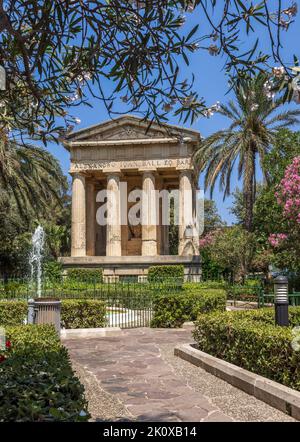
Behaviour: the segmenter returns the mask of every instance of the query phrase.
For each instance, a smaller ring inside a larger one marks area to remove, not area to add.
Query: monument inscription
[[[85,161],[71,162],[70,173],[75,172],[82,171],[95,170],[118,169],[129,169],[152,168],[150,167],[157,168],[171,167],[174,168],[192,168],[191,158],[180,158],[176,159],[168,159],[146,160],[120,161]]]

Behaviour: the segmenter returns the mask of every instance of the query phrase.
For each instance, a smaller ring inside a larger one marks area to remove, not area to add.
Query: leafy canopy
[[[297,72],[286,66],[281,56],[281,33],[290,27],[298,9],[292,2],[284,10],[281,0],[275,1],[271,7],[268,2],[252,2],[237,0],[180,0],[176,1],[164,0],[85,0],[0,0],[0,64],[6,69],[6,91],[0,91],[0,118],[2,129],[10,130],[19,135],[40,139],[45,143],[49,140],[55,140],[67,130],[71,130],[77,119],[70,112],[82,103],[89,105],[89,95],[103,101],[110,115],[122,113],[119,99],[127,104],[123,112],[138,111],[146,118],[161,121],[166,119],[170,111],[185,121],[206,113],[204,101],[193,89],[193,77],[184,79],[182,66],[189,63],[191,52],[201,49],[212,55],[226,55],[225,69],[230,74],[237,74],[239,78],[255,74],[257,70],[268,69],[271,58],[282,66],[285,74],[281,87],[291,89],[292,81]],[[267,40],[271,43],[271,53],[262,53],[258,38],[255,42],[248,35],[255,34],[257,26],[262,26]],[[196,16],[197,25],[190,29],[183,28],[186,12],[192,12]]]

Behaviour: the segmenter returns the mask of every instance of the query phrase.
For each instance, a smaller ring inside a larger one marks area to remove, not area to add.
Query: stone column
[[[81,257],[86,256],[86,204],[85,177],[78,173],[73,174],[72,189],[72,217],[71,240],[72,245],[71,248],[71,257]]]
[[[120,178],[119,173],[115,172],[111,173],[107,176],[107,213],[106,256],[122,256],[121,241],[121,217],[120,184]]]
[[[197,217],[197,204],[200,211],[199,203],[198,205],[197,202],[197,197],[196,192],[199,190],[197,184],[195,183],[193,187],[193,218],[195,227],[193,235],[193,239],[194,255],[200,255],[200,250],[199,241],[200,239],[199,234],[199,230],[200,226]],[[202,211],[203,215],[203,219],[204,217],[204,200],[203,202]],[[199,212],[199,216],[200,214],[202,212]],[[204,223],[204,219],[203,220]]]
[[[179,243],[178,254],[182,256],[190,255],[194,255],[193,240],[193,193],[192,174],[192,170],[181,170],[179,178]]]
[[[143,192],[142,201],[142,256],[157,256],[157,201],[155,191],[155,179],[153,171],[143,171],[143,181],[142,188]]]
[[[164,251],[164,255],[168,255],[170,254],[169,249],[169,227],[168,225],[164,225],[163,228],[163,233]]]
[[[86,252],[88,256],[95,256],[95,252],[96,230],[96,205],[95,184],[91,181],[86,182]]]

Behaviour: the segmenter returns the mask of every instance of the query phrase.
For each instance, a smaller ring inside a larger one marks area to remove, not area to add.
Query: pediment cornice
[[[173,143],[179,140],[184,140],[187,142],[199,143],[200,139],[200,135],[198,131],[182,128],[178,126],[163,124],[161,126],[153,122],[149,129],[149,122],[144,121],[136,116],[126,115],[119,118],[111,120],[68,134],[65,138],[63,143],[67,149],[73,145],[99,145],[122,144],[144,144],[156,142],[160,142]]]

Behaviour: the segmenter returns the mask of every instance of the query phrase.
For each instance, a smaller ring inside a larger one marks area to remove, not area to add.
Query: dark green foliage
[[[61,322],[63,327],[68,329],[83,328],[96,328],[105,326],[107,322],[106,317],[106,305],[103,301],[95,300],[64,300],[62,303],[61,318]]]
[[[20,325],[24,324],[24,320],[27,316],[27,301],[0,301],[0,326],[13,326]]]
[[[73,300],[67,299],[62,301],[61,312],[61,325],[65,328],[91,328],[104,327],[106,324],[106,307],[104,302],[99,300]],[[24,320],[27,316],[27,301],[0,301],[0,326],[15,326],[24,324]]]
[[[200,315],[195,325],[194,337],[199,349],[210,354],[253,372],[298,390],[300,390],[300,352],[294,351],[291,345],[293,339],[292,328],[300,323],[300,307],[294,307],[289,309],[291,327],[279,327],[274,325],[274,309],[266,309],[236,312],[214,313],[207,315]]]
[[[84,421],[88,419],[87,403],[84,396],[84,389],[72,370],[67,349],[61,344],[53,326],[33,326],[9,327],[6,330],[6,336],[11,342],[11,351],[5,361],[0,364],[0,422],[8,421],[12,422],[21,421]]]
[[[181,265],[159,265],[155,266],[150,266],[148,272],[148,280],[150,283],[153,282],[164,282],[170,280],[176,280],[177,282],[182,284],[184,279],[184,267]]]
[[[77,281],[75,282],[95,283],[101,283],[103,280],[103,273],[102,269],[76,268],[72,268],[74,269],[68,269],[67,272],[67,276],[68,280]]]
[[[153,306],[154,314],[151,323],[152,327],[172,328],[181,327],[185,321],[190,321],[195,320],[200,313],[207,313],[213,311],[224,311],[226,304],[226,297],[224,289],[203,289],[195,284],[190,284],[183,287],[183,291],[179,293],[164,294],[154,299]]]
[[[52,260],[45,263],[44,262],[43,269],[43,275],[48,281],[53,282],[61,282],[62,280],[62,265],[60,262]]]

